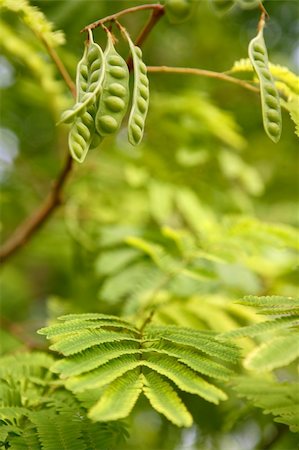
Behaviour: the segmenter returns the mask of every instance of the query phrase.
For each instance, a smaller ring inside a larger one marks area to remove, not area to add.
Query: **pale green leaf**
[[[143,375],[144,383],[143,391],[145,395],[149,400],[153,408],[163,415],[169,420],[177,426],[190,427],[193,421],[192,417],[175,391],[161,376],[154,372]]]

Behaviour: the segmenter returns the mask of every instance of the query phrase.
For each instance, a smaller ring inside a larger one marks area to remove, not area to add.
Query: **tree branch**
[[[52,213],[61,203],[61,193],[64,185],[72,168],[73,160],[70,154],[68,154],[64,164],[56,180],[53,184],[52,188],[48,196],[39,208],[17,228],[0,249],[0,262],[3,263],[28,241],[35,233],[46,221]],[[76,96],[76,91],[75,86],[71,78],[62,62],[56,52],[42,37],[41,39],[62,77],[74,97]]]
[[[164,8],[157,8],[153,10],[151,15],[148,21],[140,32],[134,44],[141,47],[148,35],[159,20],[164,14]],[[132,69],[133,63],[132,55],[127,59],[127,64],[130,71]]]
[[[164,11],[164,6],[160,4],[147,4],[143,5],[140,5],[128,8],[106,17],[99,20],[88,25],[81,30],[81,32],[89,31],[87,30],[90,29],[94,29],[101,26],[103,24],[107,22],[116,20],[120,17],[128,14],[138,12],[138,11],[149,10],[149,9],[162,12],[161,16],[162,15]]]
[[[68,154],[64,165],[48,196],[42,205],[28,218],[17,228],[0,249],[0,261],[3,262],[15,253],[18,249],[26,244],[26,243],[44,223],[52,213],[61,203],[61,192],[67,178],[71,170],[73,161],[72,156]]]
[[[247,82],[222,73],[202,69],[192,68],[184,68],[164,66],[147,66],[147,71],[153,73],[176,73],[196,75],[201,76],[218,79],[236,84],[256,93],[259,93],[259,88]]]

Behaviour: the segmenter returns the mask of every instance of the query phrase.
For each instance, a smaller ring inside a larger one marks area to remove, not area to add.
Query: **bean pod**
[[[70,152],[74,159],[81,163],[83,162],[89,149],[90,149],[91,145],[94,140],[95,132],[95,127],[94,123],[96,110],[94,105],[90,105],[83,114],[75,118],[75,120],[70,131],[68,140]]]
[[[222,14],[230,10],[234,5],[236,1],[237,0],[211,0],[214,8],[219,14]]]
[[[127,110],[129,99],[129,71],[126,62],[116,51],[113,44],[113,39],[110,33],[108,33],[108,40],[107,47],[104,54],[105,64],[105,76],[102,93],[99,100],[98,109],[96,114],[95,123],[97,133],[102,137],[116,132],[120,127],[124,116]]]
[[[133,145],[138,145],[141,141],[143,136],[146,117],[147,116],[149,101],[149,81],[147,75],[147,69],[142,59],[142,52],[140,48],[134,45],[129,36],[127,36],[133,59],[134,73],[134,84],[132,100],[132,106],[128,122],[128,136],[129,142]]]
[[[281,134],[282,123],[281,116],[280,99],[273,78],[269,69],[267,49],[264,41],[262,29],[256,37],[252,39],[249,45],[249,57],[259,79],[261,95],[261,100],[263,120],[264,128],[267,134],[274,143],[279,141]]]
[[[99,45],[94,42],[92,36],[90,29],[89,32],[89,40],[86,44],[83,56],[77,66],[76,83],[76,104],[70,109],[64,112],[59,123],[66,122],[70,122],[77,116],[84,113],[87,107],[95,102],[100,91],[104,76],[105,69],[104,66],[103,52]]]
[[[188,19],[191,15],[193,10],[193,6],[194,0],[165,0],[165,11],[166,15],[171,23],[179,23],[184,21]]]
[[[241,8],[246,9],[252,9],[256,7],[261,3],[262,3],[262,0],[237,0],[238,3]]]

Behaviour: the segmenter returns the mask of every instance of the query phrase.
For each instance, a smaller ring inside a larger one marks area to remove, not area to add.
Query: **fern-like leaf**
[[[69,358],[57,361],[52,367],[53,372],[61,373],[63,378],[80,374],[89,371],[105,364],[111,360],[124,355],[141,353],[138,342],[124,341],[121,344],[117,342],[113,344],[109,343],[87,349],[84,353],[81,352]]]
[[[290,335],[284,335],[275,337],[268,341],[268,340],[256,348],[248,354],[244,362],[244,366],[249,369],[252,369],[258,371],[269,371],[289,364],[299,357],[299,344],[298,333],[290,333]]]
[[[245,327],[233,330],[225,333],[221,335],[222,338],[227,339],[245,337],[253,337],[264,333],[268,333],[277,331],[291,327],[299,324],[299,315],[296,315],[288,317],[280,317],[276,319],[270,320]]]
[[[272,414],[276,416],[274,420],[281,423],[288,425],[292,431],[297,432],[299,431],[299,383],[281,383],[263,378],[251,377],[238,377],[235,381],[236,384],[235,389],[239,395],[248,399],[256,406],[263,409],[266,414]]]
[[[150,355],[146,361],[143,361],[143,365],[148,367],[162,375],[166,376],[182,390],[191,393],[198,395],[210,402],[218,404],[220,400],[226,400],[227,398],[226,394],[221,390],[213,385],[207,382],[200,377],[195,372],[179,362],[174,358],[164,355]]]
[[[133,370],[126,374],[126,377],[120,377],[111,383],[104,392],[99,401],[90,409],[89,418],[96,421],[108,421],[120,419],[128,416],[133,408],[142,390],[143,384],[141,375],[139,370]]]
[[[71,414],[58,415],[47,411],[40,411],[30,413],[30,419],[37,429],[37,433],[42,447],[48,450],[82,450],[83,444],[81,437],[81,431],[80,427],[74,425],[74,416]]]
[[[155,409],[162,414],[175,425],[180,426],[188,427],[192,425],[192,417],[175,391],[168,383],[164,381],[162,377],[154,372],[143,374],[144,386],[143,391],[153,407]]]
[[[127,372],[139,366],[140,364],[140,359],[134,355],[123,355],[123,356],[116,358],[100,367],[86,374],[76,377],[70,378],[66,383],[66,387],[76,392],[84,391],[86,389],[94,388],[98,388],[110,383]]]
[[[89,417],[97,421],[115,420],[127,416],[133,407],[140,393],[144,391],[152,404],[157,406],[158,411],[177,424],[191,424],[190,416],[175,390],[175,386],[180,390],[198,395],[208,401],[216,404],[227,398],[225,392],[210,382],[202,378],[201,374],[220,380],[226,380],[234,373],[223,364],[238,361],[239,354],[237,346],[216,339],[216,333],[172,326],[147,325],[140,331],[129,323],[111,316],[89,315],[74,315],[59,318],[64,322],[42,329],[41,333],[56,341],[50,348],[64,354],[65,358],[54,363],[52,370],[64,378],[66,387],[76,394],[90,409]],[[171,415],[170,408],[172,404],[180,405],[177,413]],[[157,385],[165,385],[165,390],[159,394]],[[214,361],[215,356],[220,362]]]

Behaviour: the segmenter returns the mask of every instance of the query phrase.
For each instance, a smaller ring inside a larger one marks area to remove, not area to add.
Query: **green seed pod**
[[[59,123],[66,122],[64,123],[71,122],[75,117],[85,113],[86,109],[95,102],[100,91],[104,76],[104,68],[103,53],[99,45],[94,42],[90,30],[89,38],[89,42],[86,43],[84,53],[82,58],[78,64],[76,78],[76,90],[77,94],[76,99],[76,104],[70,109],[64,112]]]
[[[126,35],[128,40],[133,59],[134,73],[134,85],[132,101],[132,106],[128,122],[128,137],[129,141],[132,145],[136,145],[140,143],[143,137],[145,121],[147,114],[149,102],[149,82],[147,76],[147,69],[142,59],[142,52],[140,48],[134,45],[129,36]]]
[[[89,149],[93,133],[94,135],[93,124],[93,118],[87,110],[85,113],[75,119],[69,134],[69,145],[70,151],[74,159],[82,163]],[[90,127],[90,123],[93,125]]]
[[[120,127],[124,116],[127,110],[129,99],[129,73],[127,65],[124,59],[116,51],[113,44],[113,39],[110,33],[108,33],[108,40],[107,47],[104,54],[105,64],[106,70],[102,93],[100,98],[96,115],[95,124],[97,133],[101,136],[105,136],[116,132]]]
[[[256,7],[261,3],[262,3],[262,0],[237,0],[238,3],[241,8],[246,9],[252,9]]]
[[[267,49],[264,41],[262,29],[256,37],[252,39],[249,45],[249,57],[259,79],[261,96],[261,100],[263,120],[264,128],[270,139],[276,143],[280,140],[282,124],[281,117],[281,112],[279,95],[276,88],[273,78],[269,69]]]
[[[217,13],[222,14],[226,13],[228,11],[235,5],[236,1],[237,0],[211,0],[213,6]]]
[[[178,23],[182,22],[186,20],[191,16],[193,9],[194,0],[165,0],[165,11],[166,15],[171,23]]]

